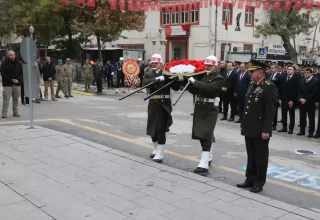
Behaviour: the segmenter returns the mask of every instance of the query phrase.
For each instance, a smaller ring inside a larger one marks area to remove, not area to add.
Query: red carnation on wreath
[[[204,60],[189,60],[186,59],[182,60],[172,60],[169,64],[165,66],[165,70],[168,72],[176,74],[182,74],[199,73],[206,70],[205,69]]]
[[[139,87],[140,85],[140,78],[137,76],[126,76],[124,82],[125,86],[128,87],[135,89]]]

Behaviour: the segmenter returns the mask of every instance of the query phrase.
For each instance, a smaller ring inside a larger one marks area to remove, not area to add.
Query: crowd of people
[[[317,130],[315,124],[315,113],[320,101],[320,87],[319,82],[320,74],[318,65],[307,66],[303,65],[294,65],[291,63],[287,63],[283,66],[272,63],[265,68],[265,77],[277,86],[278,93],[276,111],[273,120],[272,129],[276,132],[279,121],[283,125],[277,132],[287,132],[288,134],[292,134],[295,126],[295,119],[296,109],[299,109],[299,124],[300,130],[296,135],[306,135],[307,117],[309,122],[307,137],[320,138],[320,116],[318,119],[318,125]],[[251,81],[249,72],[247,69],[251,66],[247,64],[239,62],[229,62],[221,61],[219,64],[219,72],[226,80],[225,84],[221,91],[219,107],[219,112],[223,114],[222,120],[226,120],[232,122],[241,123],[243,115],[246,114],[247,109],[245,109],[246,95],[248,91],[248,86]],[[278,121],[278,109],[281,108],[281,119]],[[289,112],[290,120],[288,124],[287,113]],[[234,117],[238,115],[238,121]],[[231,110],[229,114],[229,106]]]

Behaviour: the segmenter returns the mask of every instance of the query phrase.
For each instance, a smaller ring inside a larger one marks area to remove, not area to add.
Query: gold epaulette
[[[270,85],[272,83],[268,80],[265,81],[267,85]]]

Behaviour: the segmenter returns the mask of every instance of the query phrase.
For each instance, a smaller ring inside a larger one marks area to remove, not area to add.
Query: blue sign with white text
[[[259,53],[257,54],[261,55],[264,55],[265,53],[265,48],[259,48]]]

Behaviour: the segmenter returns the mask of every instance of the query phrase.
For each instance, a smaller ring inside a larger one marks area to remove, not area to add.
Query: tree
[[[11,0],[0,0],[0,8],[3,10],[0,10],[0,37],[1,41],[3,37],[13,32],[13,27],[12,29],[13,23],[13,22],[10,15],[10,9],[12,5],[11,2]]]
[[[315,23],[314,18],[310,18],[310,21],[305,20],[300,14],[299,11],[295,11],[292,4],[290,11],[283,11],[283,5],[279,11],[269,10],[267,13],[267,19],[263,24],[256,26],[255,37],[260,37],[261,35],[265,37],[273,35],[277,35],[281,37],[284,47],[291,57],[293,63],[297,63],[297,51],[295,47],[295,37],[301,34],[308,35],[311,33],[310,29],[314,27]],[[311,11],[308,11],[309,16]]]
[[[119,39],[123,30],[132,30],[141,31],[144,29],[145,21],[146,16],[143,14],[139,14],[135,12],[115,10],[110,10],[108,1],[107,3],[96,2],[96,8],[92,8],[85,5],[78,6],[78,10],[76,16],[73,27],[81,33],[89,35],[95,35],[97,39],[97,43],[100,62],[102,59],[101,42],[110,42]]]

